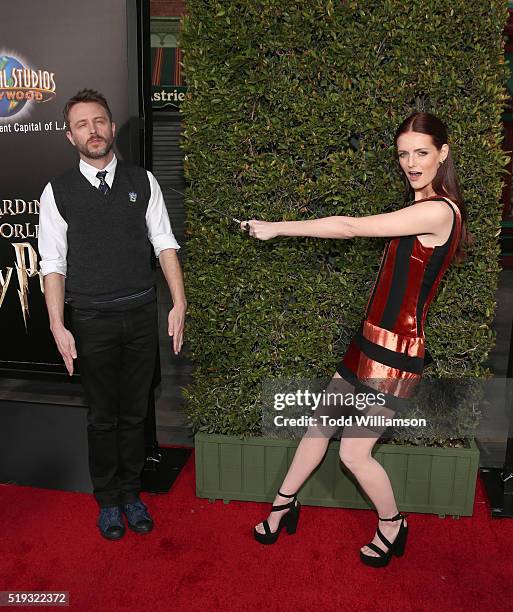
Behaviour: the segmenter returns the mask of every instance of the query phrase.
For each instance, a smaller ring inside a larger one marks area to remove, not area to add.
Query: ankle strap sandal
[[[379,517],[379,521],[393,522],[401,520],[401,525],[394,541],[390,542],[384,535],[378,525],[376,533],[383,544],[387,547],[386,551],[371,542],[367,544],[368,548],[375,552],[379,556],[370,556],[360,551],[360,559],[366,565],[373,567],[383,567],[389,564],[393,554],[398,557],[403,555],[405,549],[408,531],[408,526],[404,526],[404,519],[408,516],[398,512],[393,518],[383,518]]]
[[[297,500],[297,493],[293,494],[284,494],[278,490],[278,495],[287,498],[292,498],[291,501],[285,504],[273,505],[270,512],[285,510],[289,510],[280,519],[277,530],[273,533],[266,518],[262,523],[266,533],[261,533],[254,529],[254,536],[256,540],[263,544],[272,544],[276,542],[283,527],[285,527],[288,534],[291,535],[296,532],[301,504]]]

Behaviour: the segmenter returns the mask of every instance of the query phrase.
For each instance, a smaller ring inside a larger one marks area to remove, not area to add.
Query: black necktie
[[[99,183],[98,189],[103,195],[107,195],[109,193],[110,189],[109,185],[106,183],[105,179],[107,172],[106,170],[102,171],[99,171],[96,175],[96,176],[100,181],[100,185]]]

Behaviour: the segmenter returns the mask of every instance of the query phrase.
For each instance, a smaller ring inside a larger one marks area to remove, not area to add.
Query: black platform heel
[[[291,535],[296,532],[299,516],[301,504],[297,500],[297,493],[290,495],[284,494],[278,491],[279,495],[286,498],[293,498],[289,503],[272,507],[270,512],[283,510],[289,508],[288,512],[282,516],[279,523],[276,531],[272,532],[266,518],[263,522],[265,533],[260,533],[254,527],[254,536],[257,541],[263,544],[272,544],[276,542],[279,536],[281,530],[284,526],[288,534]]]
[[[398,513],[395,517],[386,519],[378,518],[382,521],[394,521],[401,520],[400,528],[395,539],[392,543],[383,535],[378,524],[377,535],[387,547],[387,551],[383,550],[371,542],[366,545],[380,556],[377,557],[366,555],[360,550],[360,558],[363,563],[372,567],[383,567],[389,564],[393,554],[399,557],[404,554],[408,532],[408,526],[404,526],[404,519],[408,516]]]

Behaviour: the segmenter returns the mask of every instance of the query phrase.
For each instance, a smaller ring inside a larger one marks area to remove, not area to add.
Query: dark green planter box
[[[480,451],[472,440],[466,448],[436,448],[405,445],[381,444],[376,445],[374,456],[385,468],[391,479],[399,510],[404,511],[460,516],[472,515]],[[198,497],[213,499],[272,502],[277,491],[292,460],[298,440],[290,440],[256,437],[243,439],[232,436],[198,433],[195,437],[196,491]],[[365,509],[371,507],[352,477],[343,467],[339,457],[339,442],[331,441],[323,462],[304,485],[298,497],[302,504]]]

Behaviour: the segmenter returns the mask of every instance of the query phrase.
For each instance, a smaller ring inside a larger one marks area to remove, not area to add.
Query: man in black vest
[[[115,128],[107,101],[101,93],[86,89],[79,92],[67,102],[64,111],[68,138],[80,155],[79,165],[47,184],[40,199],[39,247],[46,299],[52,333],[69,374],[73,375],[74,359],[78,357],[81,376],[89,407],[88,414],[89,465],[95,497],[100,507],[98,525],[101,535],[112,540],[121,538],[125,531],[124,514],[130,528],[139,533],[148,533],[153,527],[153,521],[146,506],[140,499],[140,478],[144,462],[144,425],[157,352],[157,309],[151,255],[152,246],[159,261],[170,289],[173,305],[168,318],[168,334],[172,336],[175,355],[181,350],[186,306],[182,274],[176,251],[180,248],[174,238],[159,185],[150,172],[117,159],[112,150]],[[71,307],[71,331],[64,326],[63,312],[65,300]]]

